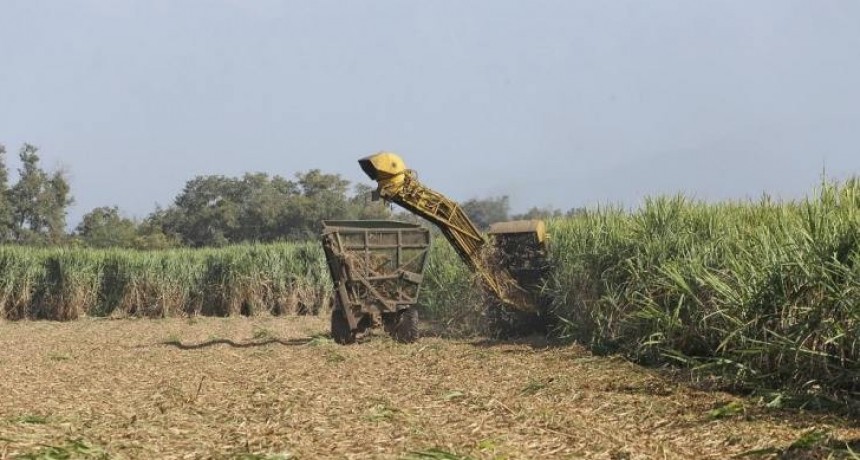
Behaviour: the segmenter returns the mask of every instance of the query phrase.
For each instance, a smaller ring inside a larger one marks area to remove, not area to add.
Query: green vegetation
[[[239,245],[218,249],[146,251],[116,249],[100,250],[77,248],[39,248],[16,246],[0,246],[0,318],[69,320],[85,316],[130,316],[158,317],[201,314],[215,316],[294,313],[313,314],[326,305],[331,287],[320,245],[314,242],[259,245]]]
[[[325,174],[318,170],[312,170],[305,173],[297,173],[294,180],[258,173],[236,178],[220,176],[200,176],[188,181],[184,189],[176,198],[172,207],[154,212],[147,220],[149,224],[183,245],[192,247],[219,246],[244,242],[269,242],[287,240],[294,241],[315,239],[319,231],[320,221],[326,219],[383,219],[391,216],[388,208],[381,203],[370,201],[370,187],[360,184],[354,188],[354,195],[350,196],[350,182],[335,174]]]
[[[639,361],[677,363],[710,372],[720,373],[739,385],[849,394],[860,390],[860,181],[852,180],[840,185],[824,185],[815,197],[799,203],[777,203],[766,198],[756,203],[704,204],[681,197],[650,199],[642,209],[631,214],[612,209],[586,213],[575,219],[551,221],[552,276],[546,286],[553,299],[553,312],[561,319],[561,334],[589,345],[594,349],[623,353]]]
[[[44,424],[48,423],[48,418],[44,416],[38,415],[23,415],[13,418],[12,421],[13,423],[28,424]]]
[[[418,460],[423,459],[446,460],[471,460],[472,457],[455,454],[438,448],[432,448],[420,451],[414,451],[408,454],[405,458],[405,460]]]
[[[654,364],[668,363],[723,377],[726,384],[746,389],[771,388],[857,400],[860,388],[860,180],[856,179],[840,184],[824,184],[814,197],[801,202],[776,202],[766,198],[758,202],[707,204],[679,196],[650,199],[634,213],[614,208],[574,213],[573,217],[552,219],[548,224],[551,237],[551,275],[544,288],[552,302],[550,309],[559,322],[555,333],[563,339],[580,341],[598,352],[621,353],[637,361]],[[471,275],[447,245],[435,245],[420,297],[427,310],[424,316],[441,320],[446,328],[476,331],[482,300]]]
[[[68,182],[63,171],[47,172],[40,168],[39,163],[38,148],[29,144],[24,144],[19,152],[21,167],[18,171],[18,180],[13,186],[8,183],[9,176],[5,158],[6,152],[4,145],[0,145],[0,242],[26,244],[57,244],[62,242],[65,237],[65,224],[66,208],[73,202]]]
[[[77,459],[108,460],[110,456],[106,451],[99,447],[93,446],[81,439],[68,439],[64,445],[55,446],[51,445],[44,446],[32,453],[27,453],[14,457],[23,460],[54,460]]]
[[[613,208],[568,213],[533,210],[534,215],[558,216],[550,221],[551,275],[545,286],[560,337],[585,343],[595,350],[622,354],[644,363],[671,363],[727,377],[730,384],[855,397],[860,387],[860,183],[857,179],[823,186],[813,198],[800,202],[781,203],[765,198],[758,202],[707,204],[677,196],[651,199],[633,213]],[[215,248],[144,251],[121,249],[47,248],[0,245],[0,318],[74,319],[83,316],[168,316],[315,313],[328,305],[330,282],[319,243],[313,242],[245,244]],[[241,179],[199,178],[189,183],[174,208],[158,212],[148,225],[159,230],[188,227],[178,238],[191,245],[215,245],[252,238],[251,213],[269,209],[248,197],[281,204],[280,192],[292,196],[282,211],[259,214],[274,225],[290,215],[307,217],[293,222],[297,236],[310,234],[309,223],[345,209],[344,203],[354,204],[347,217],[380,217],[388,210],[367,208],[360,197],[346,199],[347,182],[312,170],[294,182],[250,174]],[[474,279],[448,244],[436,239],[421,288],[422,316],[439,321],[447,332],[478,332],[483,301]],[[116,236],[104,232],[111,227],[132,235],[115,208],[101,208],[78,228],[94,239],[86,244],[98,246]],[[23,214],[14,207],[15,186],[3,193],[1,222],[21,221]],[[23,218],[30,233],[50,241],[53,229],[32,215]],[[481,215],[507,214],[505,198],[469,204],[490,209]],[[268,238],[282,238],[285,233],[272,227]],[[17,234],[7,228],[4,236]]]
[[[458,335],[474,333],[481,331],[481,315],[483,308],[483,295],[477,287],[478,282],[475,276],[464,264],[451,246],[441,236],[437,236],[434,240],[426,266],[419,296],[422,318],[439,321],[446,334]]]
[[[232,244],[289,241],[304,241],[315,239],[321,219],[382,219],[390,217],[390,211],[383,203],[370,200],[371,187],[363,184],[353,185],[338,174],[326,174],[317,169],[296,173],[293,180],[261,173],[247,173],[240,177],[229,177],[218,175],[198,176],[186,182],[185,187],[165,209],[158,207],[141,221],[125,217],[117,206],[99,206],[86,213],[70,235],[66,231],[66,214],[73,201],[71,189],[64,171],[48,172],[41,167],[37,147],[24,143],[18,154],[21,166],[18,170],[17,182],[10,184],[5,147],[0,143],[0,243],[34,246],[82,246],[97,248],[164,249],[182,247],[220,247]]]

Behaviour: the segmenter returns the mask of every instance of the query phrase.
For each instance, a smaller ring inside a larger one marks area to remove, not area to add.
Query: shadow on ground
[[[214,339],[199,343],[185,344],[178,340],[173,340],[160,342],[161,345],[170,346],[183,350],[193,350],[206,348],[219,345],[227,345],[234,348],[247,348],[265,346],[273,344],[277,344],[285,346],[299,346],[306,345],[318,339],[318,337],[306,337],[306,338],[283,340],[285,339],[271,338],[257,341],[245,342],[237,342],[227,339]]]

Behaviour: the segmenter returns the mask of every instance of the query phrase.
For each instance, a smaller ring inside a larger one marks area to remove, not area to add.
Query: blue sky
[[[69,215],[70,225],[95,206],[117,205],[131,216],[145,217],[157,203],[168,206],[187,180],[202,174],[238,175],[252,170],[287,176],[316,167],[367,184],[355,160],[382,149],[397,151],[426,184],[457,200],[508,194],[515,212],[534,205],[564,208],[614,202],[634,207],[646,195],[681,192],[707,200],[755,198],[765,192],[788,199],[810,193],[825,169],[829,177],[842,178],[860,172],[860,5],[859,1],[668,1],[480,1],[68,0],[1,0],[0,5],[0,142],[8,146],[11,167],[18,167],[14,154],[24,141],[39,145],[45,166],[68,169],[76,202]]]

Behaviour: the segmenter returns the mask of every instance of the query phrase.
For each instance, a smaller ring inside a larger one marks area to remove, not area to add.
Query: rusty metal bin
[[[324,221],[321,237],[327,262],[334,286],[334,299],[331,320],[332,337],[340,344],[352,343],[370,328],[382,326],[395,339],[402,342],[413,342],[418,339],[418,321],[416,305],[431,239],[429,230],[416,224],[394,221],[366,220],[349,221]]]

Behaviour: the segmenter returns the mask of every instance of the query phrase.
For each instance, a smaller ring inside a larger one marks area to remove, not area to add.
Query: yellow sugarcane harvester
[[[544,222],[540,220],[510,221],[493,224],[489,230],[489,240],[480,232],[458,204],[445,196],[423,185],[397,154],[389,152],[381,152],[358,160],[362,170],[378,184],[376,195],[387,202],[393,202],[436,225],[465,263],[479,278],[484,289],[504,310],[529,314],[539,314],[542,304],[540,289],[546,270],[546,252],[547,236]]]

